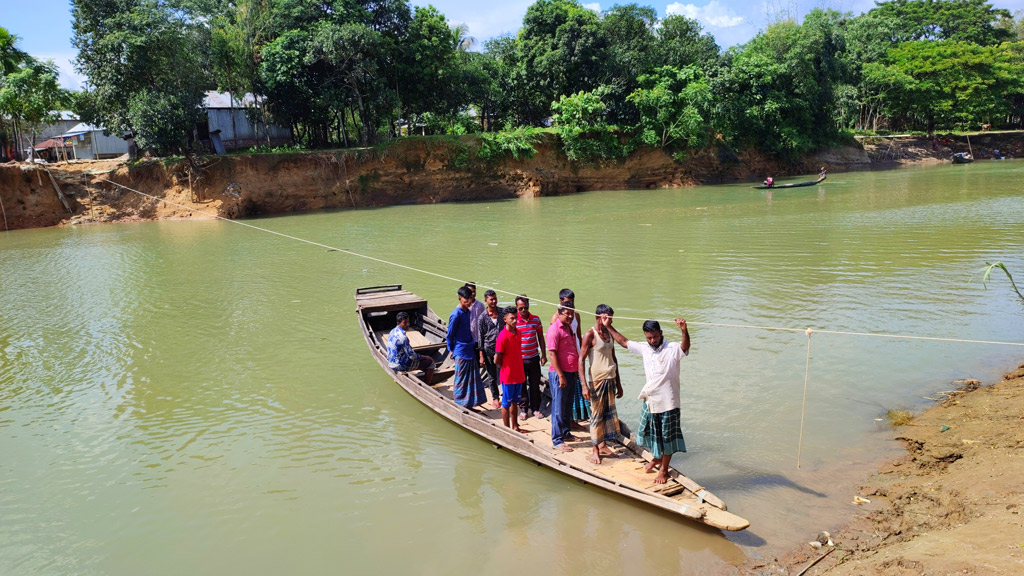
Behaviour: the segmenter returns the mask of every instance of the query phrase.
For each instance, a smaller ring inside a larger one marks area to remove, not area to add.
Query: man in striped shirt
[[[519,419],[525,421],[531,412],[535,418],[543,418],[540,411],[541,403],[540,383],[541,379],[541,366],[545,364],[547,354],[542,323],[539,317],[530,313],[529,306],[529,300],[524,296],[517,296],[516,301],[517,315],[517,329],[521,338],[521,346],[526,382],[525,390],[520,400]]]

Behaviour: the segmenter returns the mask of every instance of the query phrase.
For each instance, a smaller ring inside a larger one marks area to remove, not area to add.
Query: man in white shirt
[[[628,340],[611,326],[607,327],[615,341],[626,349],[643,357],[646,382],[639,396],[643,401],[640,425],[637,434],[637,443],[650,449],[654,459],[645,466],[645,472],[650,473],[656,468],[660,468],[654,482],[660,484],[667,482],[669,465],[672,454],[676,452],[686,452],[685,442],[680,426],[680,359],[688,355],[690,340],[685,319],[677,318],[673,320],[681,331],[682,339],[678,345],[665,341],[659,322],[652,320],[645,321],[643,325],[646,341],[646,345]]]

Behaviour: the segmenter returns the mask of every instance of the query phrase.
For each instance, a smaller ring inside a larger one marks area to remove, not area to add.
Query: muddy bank
[[[885,464],[851,499],[851,523],[830,536],[835,546],[811,547],[818,533],[809,530],[806,540],[784,556],[753,560],[733,573],[745,575],[795,575],[820,558],[806,573],[838,576],[872,574],[896,576],[962,574],[1010,575],[1024,572],[1024,380],[1024,364],[993,386],[978,386],[978,381],[967,381],[963,388],[934,395],[939,404],[895,429],[895,437],[907,446],[906,457]],[[853,503],[855,495],[864,500],[858,504]]]
[[[315,210],[569,194],[594,190],[634,189],[639,190],[761,179],[767,173],[778,175],[815,173],[823,160],[817,156],[798,162],[783,162],[752,152],[735,154],[721,146],[695,153],[681,163],[659,149],[643,149],[618,162],[582,167],[569,163],[550,137],[538,144],[533,159],[482,161],[475,155],[476,138],[408,138],[382,148],[268,155],[236,155],[204,159],[201,171],[191,170],[187,162],[145,161],[130,165],[107,162],[40,166],[9,164],[0,166],[0,198],[7,210],[9,229],[80,223],[180,218],[239,217]],[[863,149],[853,146],[828,152],[828,164],[836,170],[867,166],[870,162]],[[159,200],[138,195],[112,183],[150,194]],[[70,208],[65,208],[57,196],[58,187],[66,197]]]
[[[583,167],[568,162],[550,135],[539,144],[533,159],[484,161],[475,154],[480,141],[473,136],[408,138],[380,148],[306,153],[225,156],[205,158],[199,171],[183,161],[148,160],[130,165],[114,161],[88,162],[42,166],[12,164],[0,165],[0,196],[9,229],[101,222],[183,218],[241,217],[315,210],[569,194],[595,190],[639,190],[746,181],[757,182],[769,173],[779,178],[815,173],[823,164],[833,171],[861,170],[924,162],[947,162],[953,150],[967,149],[966,140],[952,139],[935,151],[926,139],[869,139],[860,144],[824,151],[797,161],[787,162],[752,151],[735,153],[723,145],[695,152],[680,163],[660,149],[641,149],[621,161]],[[1024,133],[1002,133],[972,137],[976,156],[996,148],[1024,155]],[[148,194],[151,198],[131,192],[126,187]]]

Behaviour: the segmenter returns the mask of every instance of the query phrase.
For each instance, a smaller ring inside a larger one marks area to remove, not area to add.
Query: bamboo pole
[[[7,223],[6,213],[2,200],[2,196],[0,196],[0,212],[2,212],[4,221],[5,231],[9,231],[8,222]]]
[[[971,146],[969,135],[967,135],[966,138],[967,138],[967,142],[969,146],[969,152],[972,158],[973,158],[973,150]]]

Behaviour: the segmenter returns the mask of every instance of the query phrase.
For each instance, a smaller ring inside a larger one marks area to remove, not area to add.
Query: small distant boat
[[[765,185],[764,184],[752,187],[755,189],[779,189],[803,187],[814,186],[824,181],[828,176],[822,176],[814,181],[810,181],[787,184],[775,184],[771,186]]]
[[[968,153],[960,152],[954,154],[952,158],[952,163],[957,164],[963,164],[972,163],[974,160],[973,156]]]
[[[590,444],[589,437],[580,441],[573,452],[559,453],[551,447],[550,419],[532,420],[522,434],[503,426],[500,411],[487,405],[466,409],[454,402],[452,392],[454,364],[445,344],[446,325],[429,307],[426,300],[395,285],[360,288],[356,294],[358,320],[372,356],[403,389],[442,417],[500,447],[580,481],[697,522],[723,530],[738,531],[749,527],[748,521],[728,511],[721,500],[695,481],[674,469],[669,469],[669,483],[653,484],[653,475],[644,473],[643,466],[652,459],[652,454],[636,444],[632,437],[619,436],[617,441],[606,442],[615,454],[596,465],[587,460]],[[400,310],[410,315],[409,342],[417,352],[431,356],[438,364],[431,386],[427,385],[416,372],[393,371],[388,366],[385,340]],[[621,422],[625,435],[630,433]]]

